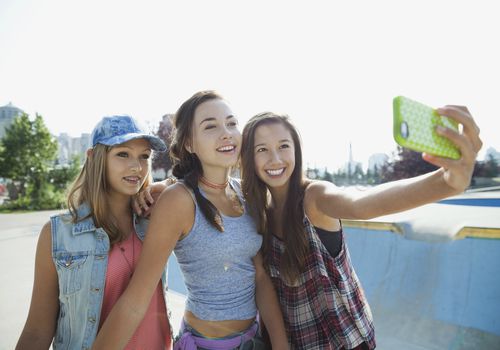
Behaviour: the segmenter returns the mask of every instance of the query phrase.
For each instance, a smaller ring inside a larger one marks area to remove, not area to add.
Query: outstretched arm
[[[438,109],[439,114],[452,118],[464,126],[461,134],[446,128],[438,128],[437,132],[453,141],[459,148],[462,155],[460,159],[455,160],[423,154],[423,159],[441,168],[433,172],[413,178],[395,181],[374,187],[368,190],[356,193],[350,193],[343,191],[328,183],[320,182],[310,185],[306,193],[306,202],[310,203],[319,211],[331,217],[349,219],[368,219],[406,210],[439,200],[443,198],[461,193],[469,186],[473,171],[477,154],[483,144],[479,136],[479,129],[466,107],[448,106]]]
[[[270,278],[263,266],[263,260],[260,252],[253,258],[256,270],[256,301],[259,312],[269,333],[273,349],[288,349],[288,343],[282,314],[278,299]]]
[[[126,289],[112,309],[97,336],[93,349],[123,349],[144,317],[150,303],[153,294],[161,278],[162,273],[169,256],[180,236],[189,229],[194,217],[194,205],[191,198],[184,188],[178,185],[166,189],[160,196],[153,210],[138,263],[131,280]]]
[[[51,225],[50,222],[43,227],[38,240],[35,263],[35,272],[33,289],[30,308],[27,320],[16,347],[17,350],[24,349],[49,349],[55,333],[59,308],[58,293],[59,293],[57,272],[51,257]]]

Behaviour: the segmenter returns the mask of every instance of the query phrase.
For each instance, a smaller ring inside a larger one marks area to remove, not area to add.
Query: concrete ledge
[[[375,219],[361,221],[355,220],[342,220],[344,227],[365,229],[379,231],[388,231],[396,233],[410,239],[439,242],[470,238],[500,239],[500,207],[492,206],[459,205],[449,204],[445,203],[433,203],[399,213],[379,217]],[[465,204],[480,195],[485,196],[484,192],[479,194],[469,195],[465,198],[453,196],[452,200],[463,200]],[[494,199],[500,197],[496,191]],[[492,193],[488,194],[492,199]]]
[[[347,220],[341,220],[344,227],[370,230],[377,231],[389,231],[400,235],[404,235],[404,229],[399,226],[398,224],[390,222],[367,221]],[[500,228],[472,227],[464,227],[455,234],[454,239],[474,238],[495,239],[500,239]]]

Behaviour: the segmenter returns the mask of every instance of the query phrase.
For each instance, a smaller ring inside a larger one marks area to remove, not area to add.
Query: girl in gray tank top
[[[114,307],[103,326],[94,345],[95,349],[119,348],[124,346],[142,318],[170,254],[174,249],[186,282],[188,297],[180,335],[173,349],[259,349],[264,347],[258,338],[257,309],[269,332],[273,349],[289,349],[280,306],[270,278],[264,270],[262,257],[259,252],[262,240],[246,210],[239,184],[228,176],[238,161],[241,145],[241,136],[237,121],[228,104],[221,96],[212,91],[202,91],[194,95],[182,104],[175,116],[172,141],[169,150],[173,165],[173,175],[181,181],[165,189],[155,203],[138,265],[128,287]]]
[[[255,317],[256,313],[255,296],[255,270],[252,258],[258,253],[262,243],[262,236],[257,233],[253,220],[245,211],[241,216],[233,217],[221,214],[224,225],[223,234],[213,226],[208,221],[200,211],[193,193],[193,200],[195,204],[195,217],[193,227],[186,237],[178,241],[174,251],[181,269],[188,292],[186,308],[200,319],[211,320],[248,319]],[[230,179],[229,186],[238,194],[238,200],[242,203],[239,184],[234,179]],[[192,193],[186,184],[180,182]]]

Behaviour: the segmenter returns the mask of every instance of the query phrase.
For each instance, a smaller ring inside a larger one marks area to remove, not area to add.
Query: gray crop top
[[[245,209],[244,214],[238,217],[230,217],[222,215],[225,232],[220,232],[206,220],[195,201],[195,217],[193,227],[186,237],[176,243],[174,251],[183,274],[188,293],[187,298],[186,309],[190,311],[197,317],[204,320],[242,320],[256,317],[255,290],[255,269],[252,259],[260,249],[262,242],[262,236],[257,233],[255,224]],[[244,204],[239,183],[231,178],[229,183],[236,192],[241,202]]]

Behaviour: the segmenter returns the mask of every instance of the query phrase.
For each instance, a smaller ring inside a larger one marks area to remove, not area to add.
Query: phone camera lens
[[[400,127],[401,135],[403,138],[407,139],[409,135],[409,133],[408,126],[406,122],[402,122]]]

